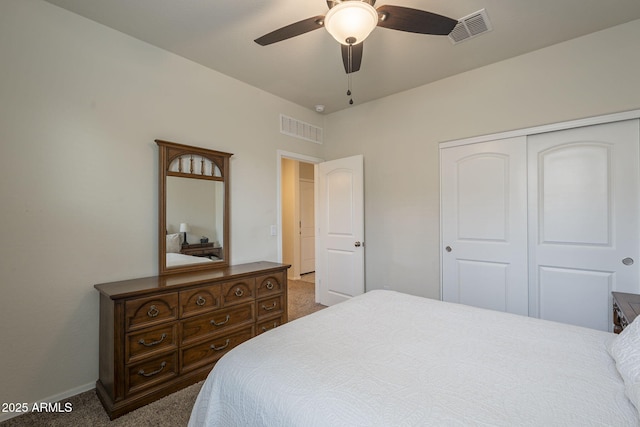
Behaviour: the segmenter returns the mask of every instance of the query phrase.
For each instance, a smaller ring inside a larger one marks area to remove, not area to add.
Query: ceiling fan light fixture
[[[342,2],[331,8],[325,17],[324,25],[328,32],[340,43],[345,45],[362,43],[377,25],[378,21],[378,13],[373,6],[363,1],[355,0],[349,0]]]

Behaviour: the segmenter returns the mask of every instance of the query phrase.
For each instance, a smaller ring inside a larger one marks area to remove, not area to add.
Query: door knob
[[[634,260],[633,258],[627,257],[622,260],[622,263],[627,266],[634,264]]]
[[[360,241],[356,241],[354,245],[356,246],[354,247],[359,247],[361,246],[361,242]]]
[[[453,249],[449,246],[446,246],[445,248],[446,252],[451,252],[452,250]]]

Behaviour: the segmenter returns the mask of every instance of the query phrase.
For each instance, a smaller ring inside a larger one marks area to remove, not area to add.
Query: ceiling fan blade
[[[363,42],[353,45],[347,45],[341,44],[341,48],[344,67],[347,74],[349,74],[353,72],[357,72],[360,68],[362,59],[363,49]],[[349,49],[352,49],[350,54]]]
[[[391,29],[422,34],[441,35],[448,35],[456,25],[458,21],[447,17],[426,11],[398,6],[388,5],[383,5],[376,9],[381,16],[377,26]]]
[[[324,23],[324,18],[323,14],[318,16],[312,17],[286,26],[271,32],[254,40],[257,43],[263,46],[278,42],[303,34],[323,27]]]

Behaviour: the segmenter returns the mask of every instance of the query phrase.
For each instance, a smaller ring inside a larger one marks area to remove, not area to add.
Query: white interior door
[[[455,147],[440,149],[441,170],[442,300],[519,314],[528,315],[526,203],[526,137],[518,137]]]
[[[364,231],[363,155],[351,157],[320,163],[316,171],[318,192],[317,225],[317,245],[316,286],[317,298],[322,305],[333,305],[357,295],[364,293]]]
[[[639,123],[634,120],[579,128],[530,136],[528,140],[529,174],[529,197],[530,311],[532,316],[604,330],[611,329],[611,291],[640,292],[639,262],[639,169]]]
[[[299,187],[300,195],[300,222],[299,226],[300,240],[300,274],[309,273],[315,271],[315,232],[314,209],[314,181],[301,179]]]

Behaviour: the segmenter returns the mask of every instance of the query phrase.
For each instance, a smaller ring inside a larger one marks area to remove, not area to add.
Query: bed
[[[392,291],[375,290],[286,324],[243,343],[221,358],[209,375],[198,396],[188,426],[422,426],[426,425],[541,426],[640,426],[640,418],[632,400],[637,404],[640,393],[640,327],[634,322],[619,335],[579,327],[412,296]]]
[[[166,253],[166,264],[167,268],[186,265],[208,263],[209,263],[215,260],[204,257],[200,257],[189,255],[182,254],[178,253]]]
[[[183,242],[183,233],[174,233],[168,234],[167,232],[165,245],[166,255],[165,266],[168,268],[189,265],[196,264],[209,263],[215,260],[220,260],[216,257],[208,258],[182,254],[181,249]]]

